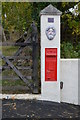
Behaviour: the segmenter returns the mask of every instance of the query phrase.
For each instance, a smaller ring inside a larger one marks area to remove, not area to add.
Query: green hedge
[[[63,42],[61,45],[61,58],[80,58],[80,42],[78,45],[74,46],[73,45],[72,43],[68,42]]]

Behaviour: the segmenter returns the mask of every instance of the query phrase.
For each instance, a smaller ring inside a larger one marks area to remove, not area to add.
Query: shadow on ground
[[[60,103],[48,102],[44,101],[30,100],[3,100],[2,103],[2,118],[21,118],[21,119],[22,120],[22,118],[32,118],[35,120],[37,117],[37,119],[40,118],[58,118],[56,119],[61,118],[79,118],[80,120],[80,106],[73,105],[69,104],[62,103],[58,104]]]

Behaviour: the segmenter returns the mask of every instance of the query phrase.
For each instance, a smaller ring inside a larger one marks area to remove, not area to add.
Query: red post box
[[[45,48],[45,81],[57,81],[57,48]]]

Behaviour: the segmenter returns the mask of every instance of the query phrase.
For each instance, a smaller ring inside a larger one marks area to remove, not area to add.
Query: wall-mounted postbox
[[[45,48],[45,81],[57,81],[57,48]]]

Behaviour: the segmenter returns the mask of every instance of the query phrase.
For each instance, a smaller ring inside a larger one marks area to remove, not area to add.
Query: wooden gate
[[[1,89],[6,90],[27,90],[25,91],[29,90],[32,93],[38,93],[39,87],[38,72],[38,45],[39,47],[38,41],[38,37],[37,26],[36,28],[35,23],[32,23],[31,26],[32,31],[31,32],[29,36],[25,39],[24,40],[24,35],[19,39],[22,39],[22,43],[21,41],[20,43],[18,39],[17,42],[14,43],[10,42],[12,43],[8,42],[4,42],[3,41],[2,46],[19,46],[18,50],[16,52],[13,56],[4,56],[2,53],[1,57],[5,62],[5,63],[2,67],[2,71],[6,70],[7,68],[8,70],[12,69],[22,81],[25,81],[23,82],[27,85],[25,86],[5,86]],[[32,65],[30,66],[18,66],[14,64],[17,60],[23,62],[21,61],[26,60],[26,63],[29,61],[27,60],[32,61]],[[29,55],[20,56],[24,48],[25,48],[28,47],[31,49],[32,49],[32,53],[31,56]],[[27,74],[24,76],[20,70],[23,70],[21,71],[26,70],[26,71],[28,70],[32,70],[32,74],[31,76],[27,76]],[[12,77],[11,78],[6,76],[2,76],[2,80],[6,79],[10,79],[11,81]],[[14,75],[13,78],[15,80],[17,80],[17,77],[16,79]]]

